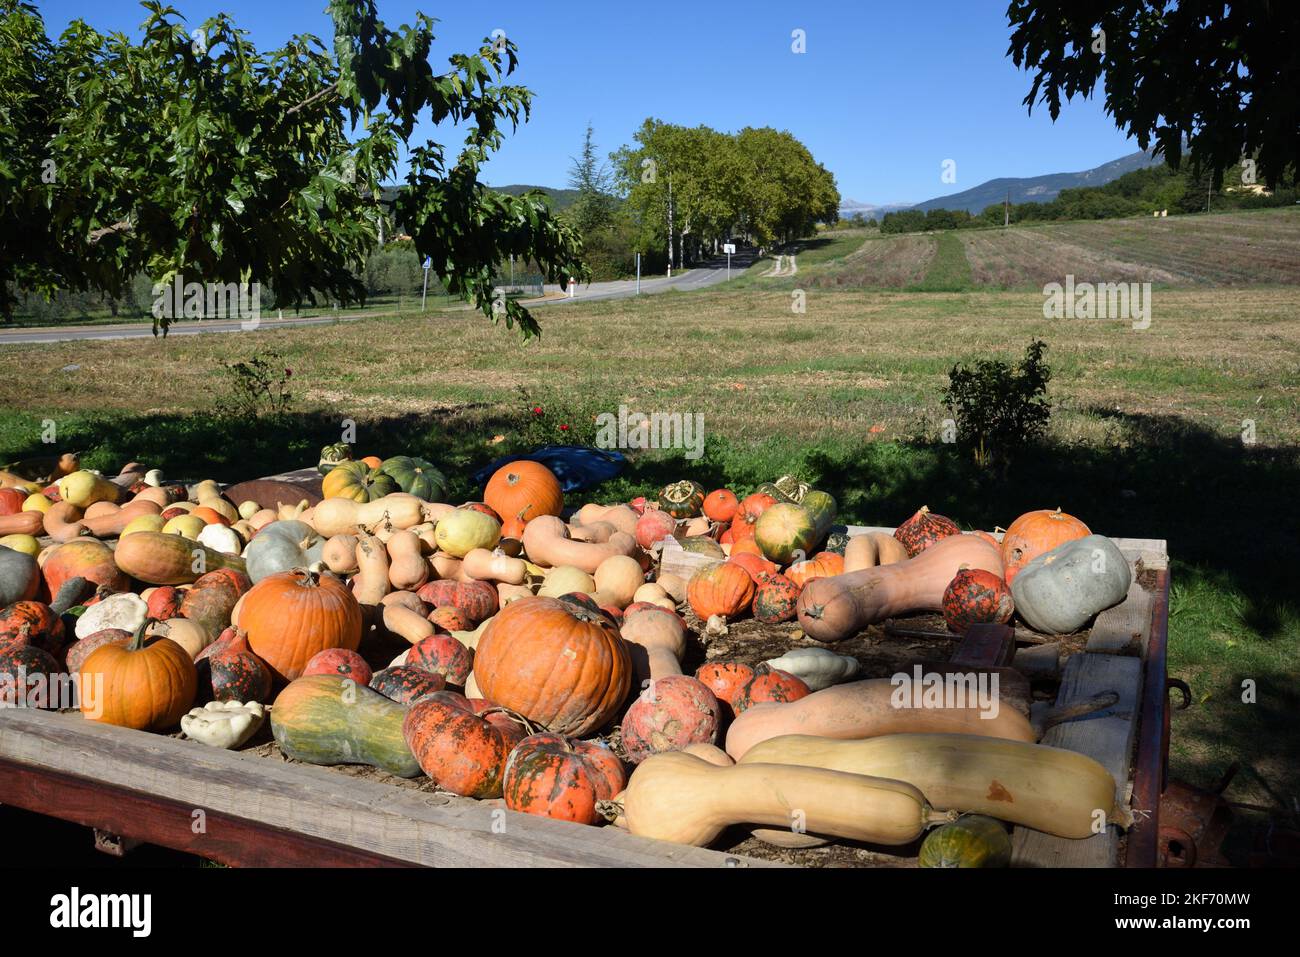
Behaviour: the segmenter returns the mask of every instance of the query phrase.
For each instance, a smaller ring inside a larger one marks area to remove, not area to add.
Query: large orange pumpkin
[[[1035,558],[1067,542],[1088,536],[1092,533],[1087,525],[1075,517],[1062,512],[1059,506],[1055,511],[1046,509],[1028,512],[1017,518],[1005,532],[1001,546],[1005,581],[1009,584],[1022,568]]]
[[[319,652],[331,648],[357,649],[362,635],[362,617],[359,604],[345,585],[331,574],[296,569],[273,574],[263,579],[244,596],[239,614],[239,626],[247,632],[250,647],[271,669],[278,682],[289,682],[301,676],[310,660]]]
[[[495,472],[485,487],[484,502],[510,524],[511,531],[522,530],[522,525],[541,515],[560,515],[563,505],[563,496],[560,482],[546,466],[529,460],[520,460],[504,465]]]
[[[693,575],[687,586],[687,599],[692,609],[702,621],[714,615],[730,618],[737,617],[749,609],[755,593],[755,586],[749,572],[738,564],[729,561],[701,568]]]
[[[81,665],[78,685],[80,710],[87,719],[139,730],[163,731],[175,726],[193,704],[197,690],[197,671],[190,654],[178,644],[167,638],[161,638],[145,643],[146,621],[126,645],[106,644],[95,650]]]
[[[575,603],[532,595],[507,604],[492,620],[478,641],[474,661],[474,680],[485,698],[559,734],[581,737],[596,731],[612,718],[630,689],[631,663],[628,650],[615,625],[606,616]]]

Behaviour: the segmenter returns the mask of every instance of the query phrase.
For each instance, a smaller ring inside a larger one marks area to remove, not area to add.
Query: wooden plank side
[[[1090,632],[1086,650],[1093,653],[1131,655],[1141,655],[1150,631],[1153,600],[1152,595],[1134,580],[1125,599],[1117,605],[1100,613],[1096,618]]]
[[[1079,752],[1095,759],[1110,771],[1116,782],[1118,804],[1128,804],[1129,777],[1142,685],[1142,662],[1139,658],[1107,654],[1082,653],[1070,657],[1067,661],[1056,703],[1059,707],[1109,691],[1119,694],[1119,701],[1109,709],[1061,724],[1048,730],[1041,743]],[[1014,828],[1012,865],[1020,867],[1112,867],[1118,865],[1118,831],[1112,824],[1105,832],[1083,840],[1071,840],[1020,827]]]
[[[493,803],[371,782],[323,769],[200,746],[194,743],[85,721],[81,716],[20,709],[0,709],[0,757],[22,765],[59,772],[189,805],[426,866],[767,866],[768,862],[636,837],[613,827],[595,828],[515,813]]]

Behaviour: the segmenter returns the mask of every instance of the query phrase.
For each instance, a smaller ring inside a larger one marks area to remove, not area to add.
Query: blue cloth
[[[626,463],[626,457],[617,451],[603,450],[588,446],[548,445],[526,455],[506,456],[495,461],[474,473],[473,478],[482,488],[500,467],[513,461],[530,460],[546,465],[558,478],[565,493],[592,487],[614,477],[622,471]]]

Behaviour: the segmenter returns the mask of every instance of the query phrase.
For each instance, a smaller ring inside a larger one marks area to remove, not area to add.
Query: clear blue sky
[[[1030,80],[1007,59],[1006,0],[922,0],[908,3],[763,1],[752,3],[496,0],[492,3],[380,0],[380,15],[390,27],[409,21],[416,9],[440,19],[432,57],[437,69],[451,52],[474,50],[483,37],[500,28],[519,45],[520,67],[514,78],[535,93],[533,119],[510,140],[486,169],[487,182],[562,186],[589,119],[603,153],[627,142],[646,116],[686,125],[706,124],[722,131],[764,125],[791,131],[835,174],[842,196],[865,202],[917,201],[966,189],[991,178],[1084,170],[1136,150],[1095,101],[1074,100],[1054,125],[1043,109],[1029,118],[1021,102]],[[260,49],[277,46],[293,33],[314,33],[329,43],[333,31],[322,0],[171,0],[187,21],[196,26],[217,11],[229,12]],[[83,18],[99,29],[134,33],[145,12],[130,0],[37,0],[50,32],[56,34],[72,19]],[[946,158],[956,160],[957,183],[940,182],[941,164]],[[805,30],[807,52],[791,52],[793,30]],[[452,143],[427,126],[423,135]]]

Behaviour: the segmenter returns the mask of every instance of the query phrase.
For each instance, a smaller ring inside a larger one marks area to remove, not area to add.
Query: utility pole
[[[1009,226],[1009,189],[1004,204],[1004,228]]]
[[[668,262],[667,277],[671,279],[674,262],[673,203],[672,198],[672,181],[670,175],[668,179],[668,207],[667,211],[668,237]]]

